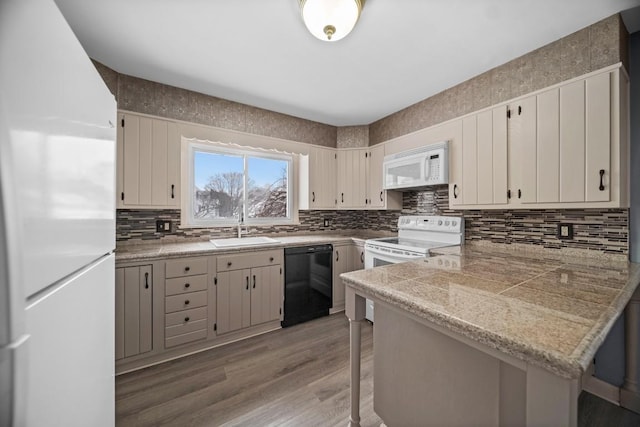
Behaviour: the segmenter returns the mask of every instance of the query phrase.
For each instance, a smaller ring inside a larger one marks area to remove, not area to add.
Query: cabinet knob
[[[185,300],[185,303],[183,304],[188,305],[190,304],[190,300]]]
[[[186,283],[184,286],[185,288],[189,288],[190,287],[190,283]]]
[[[190,268],[191,267],[187,266],[184,268],[185,272],[189,272],[190,270]]]
[[[230,267],[232,264],[232,262],[227,262],[227,267]]]
[[[270,262],[272,262],[274,261],[274,257],[270,257],[269,261],[270,259]]]
[[[184,320],[186,322],[187,322],[191,319],[189,317],[185,317]]]

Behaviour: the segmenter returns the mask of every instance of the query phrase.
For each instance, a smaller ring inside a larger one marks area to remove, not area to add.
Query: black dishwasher
[[[328,315],[332,304],[332,244],[303,247],[285,248],[285,286],[284,319],[281,323],[283,327],[290,326],[316,318]]]

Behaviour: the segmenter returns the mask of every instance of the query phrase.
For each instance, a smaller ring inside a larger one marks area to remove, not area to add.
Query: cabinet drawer
[[[185,293],[189,292],[202,291],[207,289],[207,274],[204,275],[181,277],[166,280],[165,285],[165,295],[167,296]]]
[[[199,331],[206,328],[207,324],[207,319],[201,319],[203,320],[191,321],[182,324],[171,326],[165,328],[165,338],[170,338],[192,332]]]
[[[203,329],[197,331],[191,332],[165,339],[165,347],[167,348],[199,340],[206,338],[207,334],[207,329]]]
[[[166,261],[166,272],[165,274],[166,278],[172,278],[177,277],[198,275],[207,273],[207,257],[200,257],[198,258],[190,258],[171,260]]]
[[[165,314],[165,326],[168,327],[172,326],[185,324],[189,322],[193,322],[205,319],[206,321],[207,315],[207,307],[200,307],[193,309],[185,310],[168,314]]]
[[[282,263],[282,250],[270,250],[268,251],[262,251],[243,254],[237,254],[218,257],[217,266],[217,271],[227,271],[257,267],[262,266],[277,265]]]
[[[185,293],[185,294],[170,296],[166,297],[165,309],[165,313],[169,313],[199,307],[207,306],[207,291],[198,291],[200,292]]]

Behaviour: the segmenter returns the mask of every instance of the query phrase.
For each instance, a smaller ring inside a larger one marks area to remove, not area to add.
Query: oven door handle
[[[365,254],[369,253],[374,256],[378,255],[382,256],[391,257],[399,259],[403,259],[410,260],[421,258],[428,256],[428,253],[423,256],[415,255],[409,255],[392,252],[381,251],[370,247],[365,247]]]

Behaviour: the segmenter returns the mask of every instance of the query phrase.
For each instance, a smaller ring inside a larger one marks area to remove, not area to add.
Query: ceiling
[[[309,33],[302,21],[297,0],[55,0],[90,56],[119,72],[335,126],[368,124],[521,55],[576,31],[615,13],[640,5],[638,0],[367,0],[355,30],[341,41],[329,43],[318,40]]]

